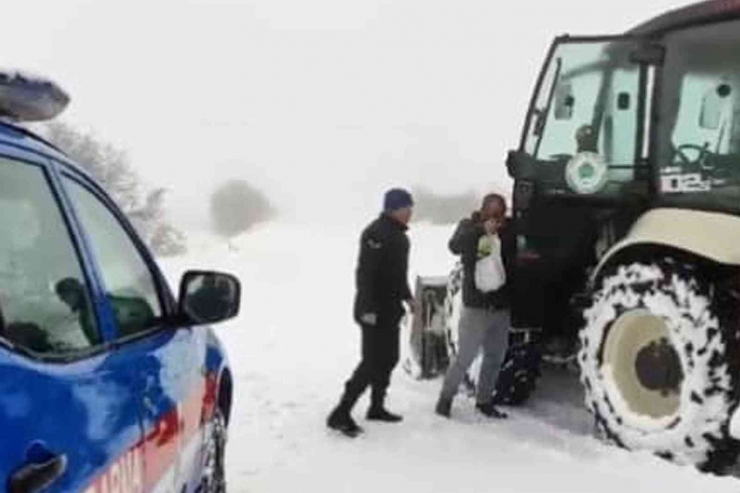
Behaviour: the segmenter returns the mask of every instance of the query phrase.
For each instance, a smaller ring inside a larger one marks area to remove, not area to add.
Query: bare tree
[[[145,193],[140,178],[132,166],[126,153],[108,143],[102,142],[90,133],[83,132],[65,123],[54,121],[43,124],[40,131],[49,141],[58,147],[90,174],[96,181],[102,185],[130,220],[144,240],[157,255],[175,255],[184,253],[187,249],[184,235],[167,222],[164,210],[165,188],[156,188]]]
[[[216,233],[226,238],[230,238],[246,231],[255,224],[271,219],[275,214],[275,210],[267,198],[262,192],[243,180],[232,179],[219,186],[211,195],[210,211],[213,227]]]

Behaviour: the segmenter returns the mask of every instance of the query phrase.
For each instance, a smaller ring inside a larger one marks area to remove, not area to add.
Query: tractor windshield
[[[630,56],[635,46],[635,41],[623,38],[604,40],[591,40],[567,39],[556,42],[543,73],[531,107],[522,149],[539,163],[537,173],[548,192],[576,194],[618,195],[641,174],[635,172],[642,162],[643,150],[638,137],[643,128],[640,123],[644,115],[644,102],[640,101],[641,71],[640,66],[632,61]]]
[[[535,175],[541,191],[546,194],[600,197],[618,199],[634,192],[644,194],[656,190],[658,202],[665,205],[710,210],[740,212],[740,56],[740,20],[682,29],[668,33],[660,40],[663,56],[645,58],[646,39],[624,37],[608,38],[563,38],[556,41],[538,84],[529,112],[521,149],[536,162]],[[657,117],[651,126],[651,113]]]
[[[665,36],[666,56],[663,72],[659,107],[659,123],[656,146],[660,176],[659,189],[664,200],[681,206],[721,210],[740,211],[740,59],[737,54],[740,47],[740,22],[735,21],[686,29]]]

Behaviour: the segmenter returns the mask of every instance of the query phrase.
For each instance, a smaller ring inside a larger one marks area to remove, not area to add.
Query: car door
[[[202,440],[201,425],[206,388],[204,368],[206,349],[206,332],[188,327],[174,327],[172,323],[174,302],[164,280],[148,252],[121,213],[94,184],[70,170],[62,174],[65,189],[84,228],[104,285],[105,297],[115,319],[117,344],[135,371],[139,389],[145,438],[143,446],[146,491],[181,491],[188,483],[199,463]]]
[[[127,362],[107,346],[106,314],[98,302],[100,292],[95,272],[89,268],[88,255],[60,197],[52,166],[46,159],[0,144],[0,312],[0,483],[0,489],[11,491],[111,491],[139,492],[143,484],[143,437],[133,375]]]

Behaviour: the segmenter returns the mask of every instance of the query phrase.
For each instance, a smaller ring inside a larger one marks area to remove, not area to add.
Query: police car
[[[15,72],[0,72],[0,487],[12,492],[67,491],[118,493],[154,491],[224,491],[224,449],[232,396],[232,380],[225,351],[211,330],[204,326],[234,317],[239,312],[240,282],[231,275],[207,271],[189,271],[183,276],[177,298],[173,295],[153,258],[132,227],[104,190],[60,151],[18,124],[55,118],[67,105],[70,97],[53,82]]]

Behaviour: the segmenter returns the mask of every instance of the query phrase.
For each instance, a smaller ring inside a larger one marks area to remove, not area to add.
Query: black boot
[[[326,422],[328,427],[345,435],[352,438],[356,437],[365,431],[352,419],[351,412],[353,407],[361,393],[348,382],[345,386],[345,391],[338,404],[332,411],[328,417]]]
[[[392,413],[384,408],[371,408],[367,412],[366,418],[371,421],[380,421],[384,422],[393,423],[401,422],[404,418],[402,416]]]
[[[486,403],[477,403],[476,408],[479,412],[487,417],[495,419],[505,419],[509,416],[504,412],[497,409],[493,403],[493,401],[490,401]]]
[[[450,418],[451,414],[452,400],[444,397],[440,396],[435,407],[435,413],[441,416],[446,418]]]
[[[378,391],[374,389],[371,396],[371,405],[367,412],[366,418],[371,421],[380,421],[390,423],[396,423],[403,420],[402,416],[390,412],[384,407],[385,395],[385,391]]]
[[[349,409],[344,405],[341,402],[330,414],[327,419],[327,426],[331,429],[339,432],[351,438],[354,438],[363,433],[364,430],[355,422],[351,416]]]

